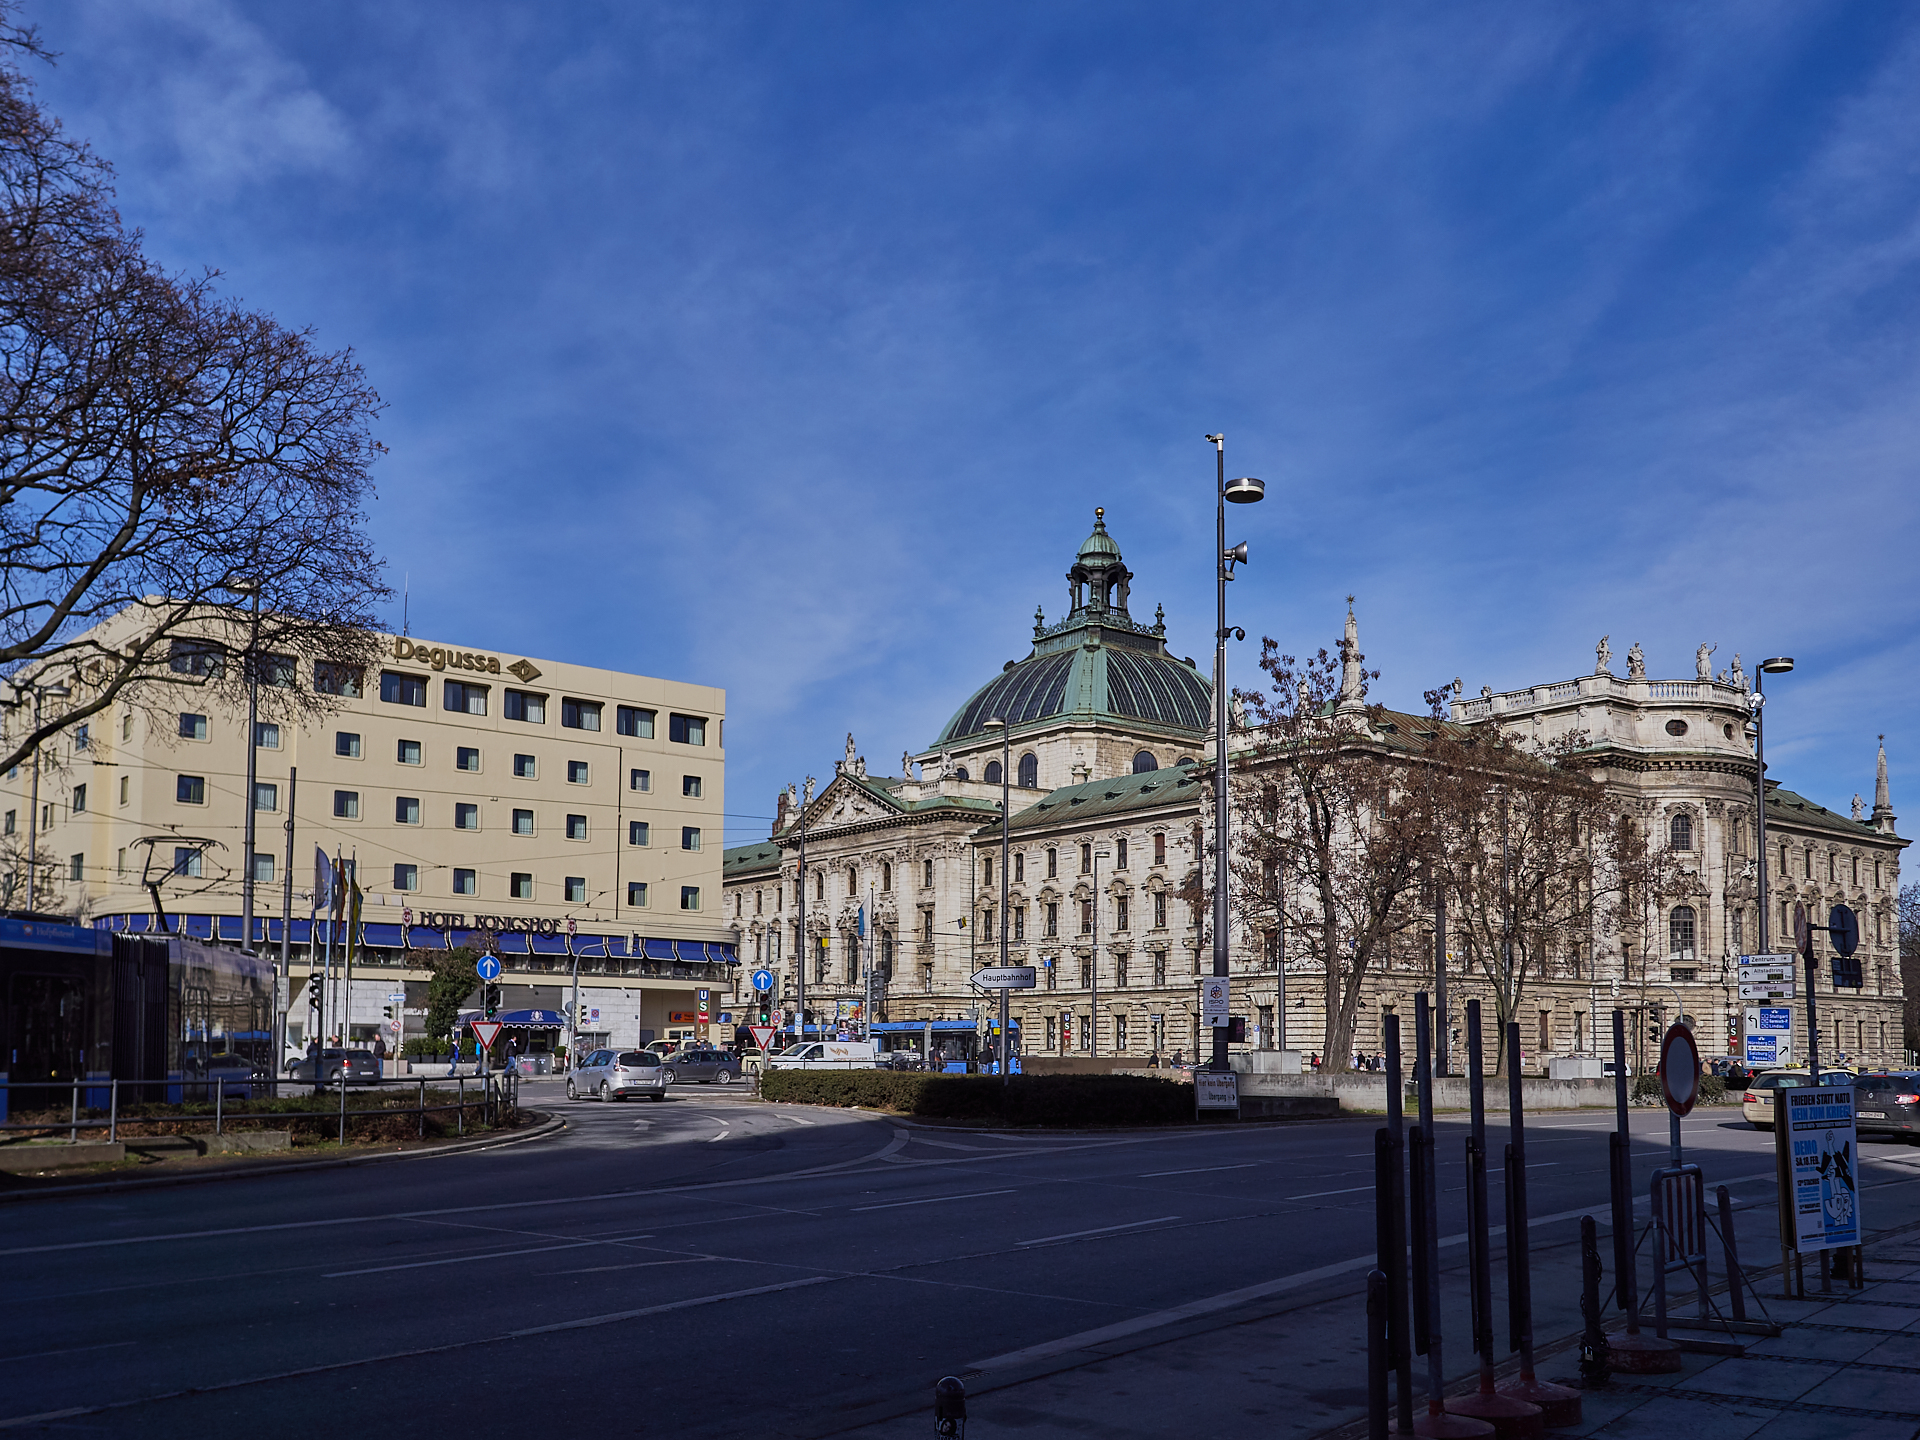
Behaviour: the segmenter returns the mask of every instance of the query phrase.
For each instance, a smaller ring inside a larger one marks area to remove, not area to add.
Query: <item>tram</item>
[[[950,1073],[998,1073],[999,1028],[997,1019],[978,1024],[965,1020],[906,1021],[878,1022],[871,1026],[871,1036],[884,1059],[904,1068],[930,1068]],[[1021,1074],[1021,1032],[1018,1020],[1010,1022],[1011,1070]],[[932,1065],[926,1064],[931,1050]]]

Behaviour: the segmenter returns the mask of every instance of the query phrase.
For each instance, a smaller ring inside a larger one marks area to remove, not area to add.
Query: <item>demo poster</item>
[[[1857,1148],[1852,1088],[1781,1090],[1787,1107],[1795,1249],[1801,1252],[1857,1246],[1861,1236],[1857,1183]]]

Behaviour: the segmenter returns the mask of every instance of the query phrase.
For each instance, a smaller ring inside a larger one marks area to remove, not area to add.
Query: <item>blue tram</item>
[[[968,1020],[903,1021],[879,1022],[872,1025],[870,1034],[883,1059],[892,1056],[924,1066],[931,1041],[932,1068],[950,1073],[998,1073],[998,1022],[996,1018],[980,1025]],[[1018,1020],[1010,1021],[1011,1070],[1020,1074],[1021,1032]]]

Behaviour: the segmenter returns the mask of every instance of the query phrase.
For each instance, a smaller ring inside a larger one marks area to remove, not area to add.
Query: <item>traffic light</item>
[[[1229,1043],[1245,1043],[1247,1039],[1247,1022],[1245,1016],[1234,1016],[1229,1018],[1227,1029],[1227,1036]]]
[[[1649,1027],[1648,1035],[1649,1039],[1657,1042],[1661,1037],[1661,1028],[1656,1024]]]
[[[483,1002],[484,1018],[491,1021],[499,1011],[502,1003],[502,991],[500,985],[489,983],[484,986]]]

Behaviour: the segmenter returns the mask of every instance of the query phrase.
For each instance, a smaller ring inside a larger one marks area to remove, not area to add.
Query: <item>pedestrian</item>
[[[1322,1062],[1321,1058],[1316,1051],[1311,1054],[1311,1066],[1312,1070],[1316,1075],[1319,1074],[1322,1068]]]
[[[1160,1061],[1156,1050],[1151,1050],[1147,1062],[1147,1068],[1155,1069],[1160,1068]]]

